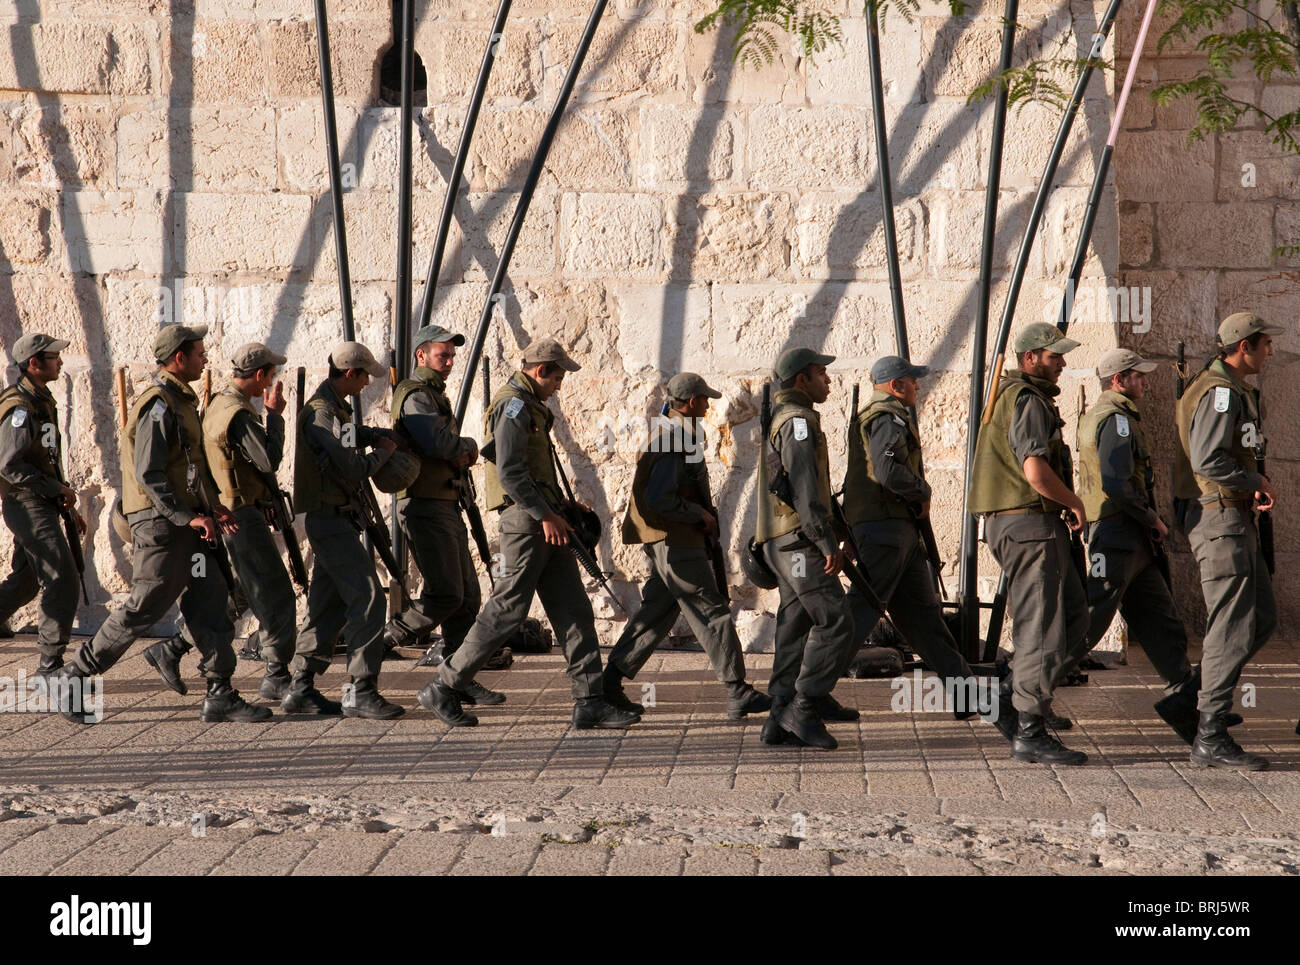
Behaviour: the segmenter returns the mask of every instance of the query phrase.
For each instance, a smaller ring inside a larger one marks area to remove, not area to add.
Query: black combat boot
[[[1012,741],[1011,759],[1024,762],[1072,765],[1083,765],[1087,760],[1087,755],[1067,748],[1048,732],[1043,716],[1020,712],[1018,719],[1018,729]]]
[[[172,644],[184,644],[180,637],[175,636],[147,647],[144,652],[145,661],[155,669],[166,686],[173,691],[181,695],[187,694],[187,687],[180,674],[180,662],[182,657],[190,648],[186,645],[178,651]]]
[[[399,647],[417,646],[418,641],[417,634],[409,628],[397,617],[393,617],[384,627],[382,633],[382,638],[386,652]]]
[[[818,698],[812,698],[797,694],[791,703],[782,708],[777,720],[781,728],[798,739],[802,744],[824,750],[832,750],[838,747],[838,742],[827,730],[823,719],[818,710]]]
[[[248,704],[231,685],[230,678],[209,678],[206,696],[201,709],[200,718],[202,722],[240,722],[249,723],[266,721],[272,717],[272,712],[269,707]]]
[[[293,674],[289,688],[282,700],[281,707],[283,713],[319,716],[341,716],[342,708],[340,703],[326,698],[314,685],[314,674],[307,671],[301,671]]]
[[[755,714],[769,711],[772,706],[772,700],[768,695],[758,691],[751,685],[745,682],[741,682],[733,685],[728,685],[729,693],[726,715],[728,719],[735,720],[742,719],[749,714]]]
[[[632,701],[626,694],[623,687],[623,682],[625,678],[619,669],[611,663],[606,665],[602,674],[604,699],[606,703],[626,713],[637,715],[643,714],[645,709],[642,704]]]
[[[760,738],[763,743],[772,746],[780,745],[788,743],[796,745],[800,743],[797,737],[785,731],[778,722],[781,714],[790,702],[790,698],[784,698],[777,696],[773,696],[768,718],[765,722],[760,734]]]
[[[610,703],[602,696],[576,699],[572,720],[573,728],[578,729],[600,728],[605,729],[620,729],[627,728],[641,720],[639,714],[620,709]]]
[[[839,722],[852,722],[860,719],[860,712],[856,709],[842,706],[832,695],[828,694],[813,701],[816,711],[824,721]]]
[[[1004,738],[1010,742],[1014,741],[1018,729],[1019,713],[1014,706],[1009,688],[999,691],[998,698],[998,717],[994,720],[990,720]]]
[[[1198,723],[1197,701],[1198,697],[1197,689],[1186,686],[1156,702],[1154,708],[1158,715],[1189,745],[1194,744],[1197,735]]]
[[[342,710],[344,717],[390,720],[402,716],[404,712],[404,708],[385,699],[377,690],[376,676],[351,678],[351,687],[345,690]]]
[[[504,693],[491,690],[478,683],[476,680],[472,680],[468,686],[458,692],[458,697],[462,703],[474,706],[484,706],[497,705],[506,702],[507,698]]]
[[[11,627],[9,619],[6,619],[0,622],[0,639],[12,639],[15,635],[15,634]]]
[[[1227,732],[1227,725],[1222,714],[1207,713],[1201,712],[1198,717],[1198,727],[1190,753],[1190,761],[1203,767],[1227,767],[1258,771],[1267,769],[1268,761],[1264,758],[1244,751]]]
[[[432,711],[443,722],[454,727],[467,727],[476,726],[479,721],[475,715],[465,712],[462,706],[461,692],[448,687],[439,680],[435,679],[426,685],[417,697],[419,704],[426,709]]]
[[[47,677],[56,673],[65,665],[61,655],[50,656],[42,654],[37,668],[35,672],[38,676]]]
[[[92,710],[88,711],[84,704],[85,691],[81,682],[91,676],[74,660],[47,679],[50,695],[50,708],[58,710],[65,719],[79,724],[88,725],[97,723],[99,718]]]
[[[291,678],[287,668],[283,663],[268,660],[264,677],[259,688],[259,696],[266,699],[280,701],[290,692]]]

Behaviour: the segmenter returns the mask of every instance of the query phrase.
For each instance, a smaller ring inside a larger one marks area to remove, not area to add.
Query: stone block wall
[[[837,355],[835,393],[825,408],[835,478],[842,477],[848,391],[875,358],[894,349],[860,6],[826,0],[845,20],[845,46],[808,62],[785,48],[765,70],[740,70],[717,35],[694,32],[707,0],[615,0],[610,4],[530,211],[487,345],[493,385],[506,379],[523,344],[543,334],[562,338],[584,365],[560,393],[557,432],[583,497],[614,522],[600,552],[629,606],[645,560],[617,539],[641,425],[659,407],[664,381],[681,367],[699,371],[726,393],[711,415],[710,465],[726,529],[746,641],[763,643],[776,599],[742,584],[734,553],[752,531],[758,391],[783,348],[808,343]],[[109,533],[106,512],[119,481],[114,368],[146,376],[149,343],[162,320],[209,324],[217,378],[235,346],[254,337],[284,351],[316,381],[341,330],[311,5],[303,0],[18,0],[0,15],[0,333],[7,347],[22,329],[40,328],[70,340],[61,398],[73,484],[88,494],[92,599],[79,624],[97,626],[112,595],[126,591],[130,560]],[[1085,284],[1101,291],[1075,329],[1085,342],[1066,376],[1063,409],[1073,427],[1079,384],[1098,391],[1086,368],[1117,342],[1168,358],[1179,337],[1200,353],[1219,315],[1250,304],[1287,320],[1284,348],[1295,350],[1296,274],[1267,259],[1275,239],[1300,233],[1295,169],[1250,130],[1185,148],[1186,110],[1152,110],[1143,90],[1195,60],[1179,49],[1144,65],[1095,234]],[[902,275],[912,357],[936,369],[920,400],[938,533],[954,583],[990,109],[965,96],[996,65],[1002,6],[985,4],[958,21],[932,0],[911,23],[891,15],[884,30],[884,74]],[[437,319],[468,334],[476,323],[521,184],[588,12],[584,2],[518,0],[500,44],[438,288]],[[390,0],[331,0],[329,7],[357,334],[379,353],[392,348],[398,109],[380,106],[379,61],[392,36]],[[494,10],[489,2],[418,2],[416,46],[429,78],[415,146],[414,263],[422,280],[468,96]],[[1114,81],[1096,79],[1077,122],[1031,258],[1016,323],[1053,318],[1112,107]],[[1031,104],[1009,121],[995,267],[1001,277],[1012,265],[1059,118]],[[1024,1],[1016,56],[1085,52],[1103,3]],[[1119,284],[1151,287],[1151,330],[1115,324],[1104,290]],[[1286,418],[1272,423],[1280,476],[1297,447]],[[1265,384],[1274,412],[1295,404],[1284,374]],[[387,389],[376,385],[363,401],[373,420],[387,420]],[[1129,11],[1107,51],[1128,54],[1136,11]],[[1284,503],[1278,529],[1284,552],[1297,521]],[[603,634],[619,630],[612,607],[597,600]],[[1256,163],[1257,188],[1239,188],[1239,166]],[[466,429],[479,432],[482,412],[477,388]],[[1007,291],[999,276],[991,305],[995,325]],[[983,554],[984,592],[991,592],[997,567]],[[1284,616],[1298,604],[1283,586]],[[1284,100],[1296,87],[1262,92]]]

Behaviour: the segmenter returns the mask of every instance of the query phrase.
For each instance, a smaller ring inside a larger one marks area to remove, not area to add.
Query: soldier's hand
[[[1067,506],[1067,512],[1066,521],[1069,528],[1076,532],[1081,531],[1086,524],[1087,520],[1086,511],[1081,501],[1076,498],[1073,504]]]
[[[1260,489],[1255,494],[1255,508],[1262,511],[1269,511],[1274,507],[1276,498],[1276,491],[1271,482],[1267,477],[1261,477],[1262,480]]]
[[[70,508],[75,506],[77,501],[77,494],[73,489],[60,483],[58,497],[61,506],[65,508]]]
[[[88,527],[86,521],[78,511],[73,508],[72,513],[73,520],[78,533],[81,537],[85,535]]]
[[[563,517],[549,510],[542,520],[544,534],[547,543],[558,546],[564,546],[568,544],[569,534],[574,529]]]
[[[286,407],[287,401],[284,395],[283,386],[281,381],[277,380],[267,391],[264,398],[265,405],[268,410],[277,414],[282,414]]]
[[[826,575],[835,575],[839,573],[844,565],[845,555],[842,549],[837,549],[831,556],[827,557],[824,569]]]
[[[376,448],[390,454],[397,449],[397,445],[392,439],[385,436],[375,438],[374,448]]]
[[[719,535],[718,520],[713,514],[705,510],[703,513],[702,523],[705,530],[706,534],[713,536]]]
[[[215,540],[216,532],[213,519],[208,516],[197,516],[188,522],[189,527],[198,531],[205,541],[211,542]]]
[[[232,512],[224,506],[219,506],[215,511],[216,520],[222,532],[228,535],[233,535],[238,532],[239,527],[236,518]]]
[[[457,468],[466,468],[473,465],[478,461],[479,455],[479,449],[474,439],[463,439],[471,447],[458,457],[457,464]]]
[[[1156,523],[1152,528],[1153,537],[1157,543],[1162,542],[1168,537],[1169,533],[1167,525],[1158,516]]]

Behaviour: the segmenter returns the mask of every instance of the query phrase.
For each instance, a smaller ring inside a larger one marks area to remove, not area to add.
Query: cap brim
[[[809,364],[829,365],[835,361],[836,357],[832,355],[816,355]]]
[[[45,352],[51,352],[55,353],[60,352],[67,348],[70,344],[70,342],[66,340],[60,340],[56,339],[40,351]]]
[[[1284,334],[1286,330],[1284,327],[1280,326],[1268,325],[1259,330],[1261,333],[1273,336]]]
[[[1063,355],[1080,346],[1081,343],[1065,337],[1061,337],[1052,343],[1043,347],[1043,349]]]
[[[702,394],[706,397],[712,399],[719,399],[723,397],[723,394],[719,391],[710,387],[706,386],[705,390]]]
[[[459,347],[464,345],[466,340],[464,334],[456,333],[446,340]]]
[[[386,376],[388,372],[387,366],[377,361],[373,366],[366,367],[366,371],[374,378],[381,378]]]
[[[209,330],[209,326],[205,325],[199,325],[195,326],[187,326],[188,330],[195,336],[195,340],[201,340],[206,336]]]
[[[929,367],[924,365],[912,365],[906,375],[916,378],[921,378],[929,375],[930,371]]]
[[[580,370],[581,366],[570,358],[566,358],[554,361],[561,369],[567,372],[575,372]]]
[[[1159,363],[1150,361],[1144,361],[1130,367],[1140,373],[1148,374],[1154,372],[1159,368]]]

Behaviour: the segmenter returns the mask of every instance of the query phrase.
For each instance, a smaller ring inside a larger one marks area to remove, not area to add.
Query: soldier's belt
[[[1221,508],[1234,508],[1246,511],[1253,509],[1253,500],[1241,498],[1230,498],[1214,497],[1208,501],[1200,503],[1204,507],[1217,506]]]
[[[1017,515],[1041,515],[1055,512],[1041,507],[1026,507],[994,511],[982,514],[986,517]]]

